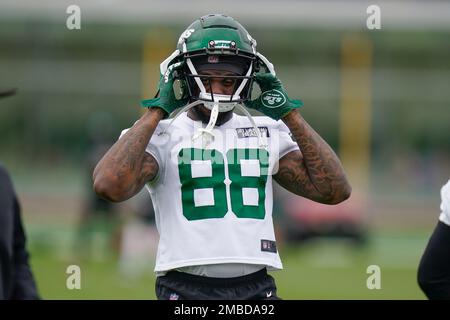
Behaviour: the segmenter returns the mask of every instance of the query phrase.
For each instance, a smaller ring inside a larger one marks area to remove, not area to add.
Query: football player
[[[450,180],[441,188],[441,213],[437,224],[430,238],[419,265],[418,274],[418,282],[422,290],[429,299],[450,299]]]
[[[130,128],[123,131],[120,138],[101,159],[93,172],[94,188],[98,195],[112,201],[123,201],[133,196],[145,185],[150,193],[155,209],[157,227],[160,234],[155,270],[157,274],[156,291],[158,299],[277,299],[275,281],[266,271],[283,269],[277,248],[272,219],[272,179],[294,194],[327,204],[338,204],[350,196],[351,188],[338,158],[330,147],[303,118],[298,110],[302,105],[301,101],[289,98],[270,61],[256,50],[256,42],[242,25],[231,17],[219,14],[211,14],[194,21],[180,36],[176,51],[160,64],[159,93],[156,98],[141,102],[149,110]],[[260,87],[261,94],[253,100],[251,95],[254,84]],[[257,110],[266,115],[252,117],[246,108]],[[183,107],[174,117],[168,119],[174,110]],[[234,114],[235,109],[240,110],[245,116]]]

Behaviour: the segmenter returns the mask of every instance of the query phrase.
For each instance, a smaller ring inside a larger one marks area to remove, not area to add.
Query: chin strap
[[[164,130],[162,133],[162,134],[166,134],[168,130],[173,123],[183,112],[187,111],[192,108],[202,103],[203,102],[198,100],[188,104],[184,107],[178,112],[176,114],[172,119],[169,124]]]
[[[199,128],[196,134],[192,137],[192,141],[196,141],[198,138],[202,137],[202,144],[203,148],[207,147],[210,143],[214,141],[214,137],[213,130],[218,118],[219,112],[219,102],[215,102],[211,114],[209,122],[205,128]],[[262,136],[260,131],[251,115],[245,107],[240,104],[236,104],[236,108],[240,110],[249,120],[253,127],[257,136],[259,148],[267,149],[268,146],[266,137]],[[175,120],[182,114],[192,108],[198,105],[203,103],[203,101],[197,100],[187,105],[180,110],[170,122],[168,126],[164,130],[161,134],[166,134],[168,130]]]

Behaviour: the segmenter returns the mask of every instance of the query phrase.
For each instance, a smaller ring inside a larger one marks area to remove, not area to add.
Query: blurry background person
[[[421,260],[418,271],[418,282],[420,287],[429,299],[450,299],[450,180],[441,188],[441,204],[440,208],[442,212],[439,217],[439,220],[431,236]]]
[[[0,163],[0,299],[39,299],[39,297],[33,275],[28,260],[29,256],[26,247],[26,239],[21,219],[20,205],[11,180],[6,169]],[[0,90],[0,99],[14,94],[16,90]]]
[[[117,257],[119,252],[121,237],[121,225],[119,213],[119,208],[117,205],[99,198],[93,191],[91,187],[91,174],[96,164],[109,147],[112,140],[112,132],[115,125],[114,120],[111,115],[105,112],[98,111],[92,113],[89,117],[87,123],[87,150],[84,163],[85,173],[83,181],[84,185],[83,189],[84,197],[82,205],[76,241],[76,252],[84,259],[104,260],[110,256]]]

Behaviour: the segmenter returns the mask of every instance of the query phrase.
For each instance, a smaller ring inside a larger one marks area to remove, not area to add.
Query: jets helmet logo
[[[193,33],[195,32],[195,29],[188,29],[184,31],[181,35],[178,41],[179,44],[183,43],[185,39],[189,38],[192,34]]]

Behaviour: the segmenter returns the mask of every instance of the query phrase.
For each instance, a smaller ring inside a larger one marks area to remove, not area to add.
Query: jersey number
[[[223,218],[228,211],[227,196],[228,191],[225,184],[225,168],[223,154],[213,149],[208,150],[195,148],[182,148],[178,154],[178,166],[181,185],[183,214],[188,220],[195,220],[215,218]],[[231,149],[226,153],[228,174],[230,181],[229,195],[232,212],[239,218],[265,219],[265,189],[267,178],[269,153],[264,149]],[[244,166],[251,169],[242,171]],[[254,165],[258,162],[259,166]]]

